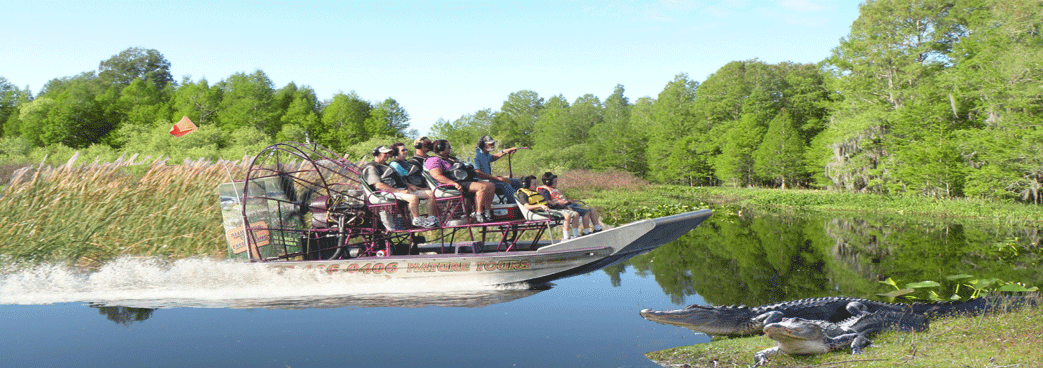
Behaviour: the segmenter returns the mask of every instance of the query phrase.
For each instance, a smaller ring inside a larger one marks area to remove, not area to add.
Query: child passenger
[[[579,226],[578,213],[569,209],[555,209],[551,207],[546,198],[539,194],[536,187],[537,181],[535,176],[530,175],[521,179],[522,188],[518,189],[515,193],[517,203],[528,210],[540,215],[548,217],[555,216],[564,218],[565,222],[562,229],[563,233],[563,240],[579,237],[578,226]],[[571,234],[569,230],[571,227]]]
[[[557,188],[558,180],[558,176],[550,172],[545,172],[541,179],[544,185],[537,188],[539,193],[546,198],[552,207],[565,208],[575,211],[581,216],[583,224],[583,235],[587,235],[593,232],[602,232],[602,226],[598,212],[592,207],[588,206],[581,201],[569,201]],[[593,231],[591,229],[591,224],[593,224]]]

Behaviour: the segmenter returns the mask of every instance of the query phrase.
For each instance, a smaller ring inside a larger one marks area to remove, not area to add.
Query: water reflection
[[[714,215],[691,233],[646,255],[632,259],[626,264],[640,274],[652,276],[675,304],[682,304],[686,296],[699,294],[709,303],[717,305],[736,304],[756,305],[784,300],[834,295],[875,298],[876,294],[894,289],[877,281],[892,278],[902,283],[929,280],[941,282],[940,295],[949,296],[956,288],[955,281],[945,280],[948,275],[968,274],[978,278],[998,278],[1037,286],[1043,284],[1043,278],[1036,269],[1041,259],[1038,229],[996,227],[967,221],[933,221],[906,217],[821,214],[798,215],[744,211],[732,212],[717,210]],[[625,267],[617,266],[605,269],[615,284]],[[962,288],[961,294],[972,292],[969,288]]]
[[[474,308],[509,302],[534,295],[551,288],[554,284],[545,284],[530,288],[515,288],[499,290],[463,290],[444,292],[380,293],[367,293],[363,294],[279,297],[233,298],[228,299],[212,298],[203,299],[179,298],[111,300],[89,302],[92,308],[98,308],[112,320],[117,323],[142,321],[148,318],[152,310],[164,308],[180,308],[184,307],[199,308],[266,309],[281,309],[285,310],[323,308],[379,308],[383,307],[402,308],[445,307]],[[139,320],[129,320],[125,317],[111,317],[115,315],[129,315],[131,314],[144,316]],[[150,311],[148,316],[143,314],[145,310]]]
[[[151,317],[155,309],[147,308],[139,308],[116,306],[106,306],[102,304],[90,303],[89,307],[98,309],[98,312],[103,315],[109,320],[120,325],[128,325],[137,322],[142,322]]]

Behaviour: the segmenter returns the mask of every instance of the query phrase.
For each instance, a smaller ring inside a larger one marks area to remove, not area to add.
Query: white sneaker
[[[434,228],[439,226],[437,218],[432,217],[428,217],[423,219],[423,227],[428,228]]]
[[[415,227],[427,227],[427,222],[422,218],[418,217],[414,217],[412,220],[412,225]]]

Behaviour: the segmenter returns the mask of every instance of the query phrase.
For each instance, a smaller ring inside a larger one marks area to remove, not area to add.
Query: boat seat
[[[525,220],[534,221],[554,221],[556,226],[558,221],[559,222],[563,220],[563,218],[556,216],[549,216],[536,213],[527,209],[520,202],[516,204],[522,216]]]
[[[473,208],[474,194],[467,191],[462,192],[451,185],[440,183],[431,176],[429,171],[425,168],[422,174],[430,189],[434,192],[435,201],[439,204],[439,214],[435,215],[439,218],[440,225],[447,226],[456,219],[463,218],[469,223],[471,218],[465,215],[471,212],[469,208]]]
[[[406,212],[403,207],[407,201],[400,200],[387,192],[375,189],[365,181],[365,171],[360,176],[359,187],[362,189],[366,204],[372,214],[377,216],[388,230],[401,230],[409,227],[410,222]],[[362,171],[375,169],[371,166]]]

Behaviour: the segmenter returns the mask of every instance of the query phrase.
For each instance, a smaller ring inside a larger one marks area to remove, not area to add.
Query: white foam
[[[276,270],[263,264],[199,258],[167,261],[152,258],[128,257],[112,261],[93,271],[76,270],[62,265],[8,266],[0,272],[0,304],[46,304],[76,302],[88,302],[115,305],[150,307],[295,307],[331,307],[352,305],[373,306],[373,302],[386,301],[388,306],[422,306],[435,292],[438,296],[432,305],[453,305],[460,301],[467,307],[467,300],[516,298],[525,296],[526,286],[502,287],[466,283],[457,281],[433,283],[429,280],[393,280],[361,279],[338,273],[330,274],[309,269]]]

